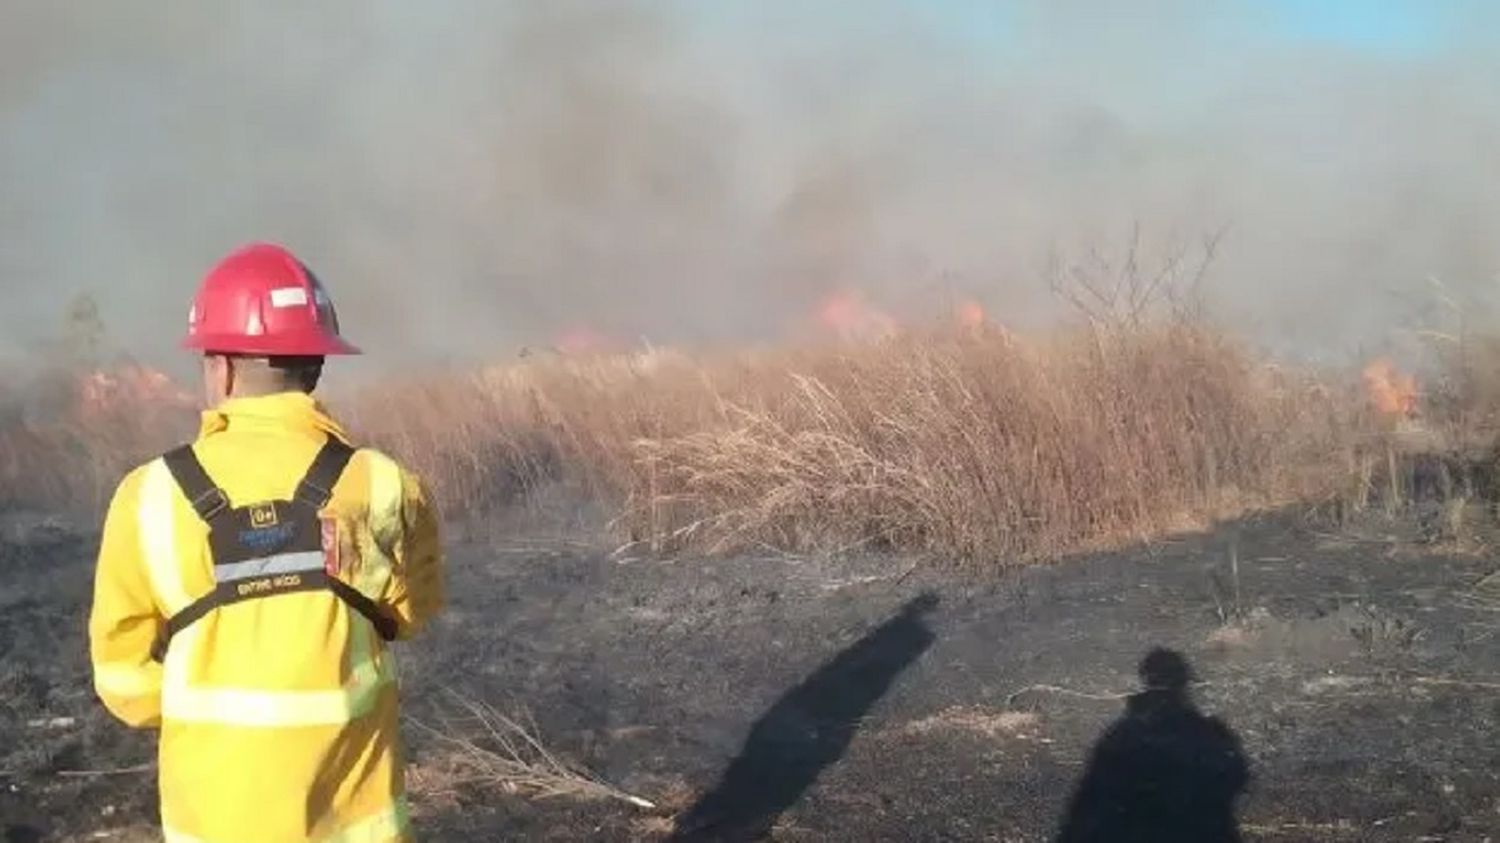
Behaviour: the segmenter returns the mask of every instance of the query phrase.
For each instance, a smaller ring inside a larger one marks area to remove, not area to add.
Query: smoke
[[[1210,285],[1218,311],[1264,342],[1308,354],[1379,342],[1431,303],[1426,284],[1435,276],[1455,295],[1490,303],[1500,267],[1500,61],[1479,36],[1497,21],[1481,4],[1437,3],[1393,35],[1291,25],[1271,10],[1287,3],[1157,1],[1127,4],[1098,0],[825,3],[761,2],[268,2],[227,6],[139,0],[83,5],[23,0],[0,9],[0,293],[0,354],[29,350],[55,332],[73,296],[93,295],[116,342],[150,361],[169,360],[194,283],[219,255],[247,239],[277,239],[296,249],[333,290],[346,329],[382,365],[509,355],[576,327],[653,342],[739,340],[778,335],[834,288],[857,287],[900,314],[957,295],[980,298],[1000,320],[1026,325],[1054,314],[1039,273],[1049,251],[1117,247],[1137,223],[1158,250],[1228,226]]]

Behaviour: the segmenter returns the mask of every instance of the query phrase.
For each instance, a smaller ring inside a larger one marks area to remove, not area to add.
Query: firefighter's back
[[[422,499],[411,478],[391,459],[370,449],[355,450],[331,487],[326,505],[316,510],[293,505],[300,483],[329,441],[343,442],[344,434],[307,395],[287,394],[227,402],[209,421],[190,453],[242,519],[227,526],[231,537],[210,539],[210,523],[191,501],[196,495],[165,460],[153,461],[126,481],[135,488],[137,527],[150,588],[164,618],[172,618],[225,584],[225,540],[253,547],[307,530],[309,518],[322,541],[315,559],[299,568],[283,568],[233,583],[236,601],[213,607],[172,635],[161,657],[160,771],[163,823],[168,841],[401,840],[405,826],[394,660],[375,624],[327,589],[281,588],[325,573],[380,604],[399,603],[396,620],[412,621],[411,593],[425,587],[408,581],[411,545],[412,504]]]

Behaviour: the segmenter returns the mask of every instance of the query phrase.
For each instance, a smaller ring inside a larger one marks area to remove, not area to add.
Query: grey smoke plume
[[[1265,4],[1030,0],[994,4],[999,35],[968,32],[940,4],[749,2],[370,2],[214,4],[136,0],[92,4],[15,0],[0,10],[0,353],[29,349],[55,329],[74,294],[91,292],[117,342],[151,360],[169,359],[195,280],[221,254],[246,239],[279,239],[301,253],[335,292],[346,329],[382,364],[506,355],[575,327],[660,342],[757,338],[782,334],[834,287],[859,287],[900,313],[956,294],[978,297],[998,319],[1029,325],[1051,311],[1038,273],[1050,249],[1117,244],[1135,222],[1158,244],[1230,226],[1211,281],[1218,312],[1262,340],[1307,353],[1379,341],[1418,306],[1429,275],[1483,300],[1500,282],[1500,59],[1481,38],[1495,13],[1454,3],[1436,46],[1394,51],[1252,34]]]

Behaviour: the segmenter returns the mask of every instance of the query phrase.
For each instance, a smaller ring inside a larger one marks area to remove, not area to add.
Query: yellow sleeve
[[[385,603],[395,612],[400,627],[399,638],[410,638],[441,610],[445,602],[444,568],[439,517],[420,479],[402,469],[401,534],[393,549],[394,569]]]
[[[137,512],[141,469],[126,477],[115,492],[106,516],[96,570],[89,629],[94,686],[102,702],[112,714],[132,727],[154,727],[160,723],[161,666],[150,658],[150,648],[165,621],[156,606],[142,553],[137,526]]]

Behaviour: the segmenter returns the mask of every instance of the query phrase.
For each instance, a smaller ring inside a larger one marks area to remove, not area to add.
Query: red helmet
[[[341,338],[334,306],[313,273],[288,250],[278,245],[261,243],[245,246],[224,258],[206,276],[193,302],[184,347],[209,352],[271,357],[282,356],[320,356],[357,354],[361,351]]]

